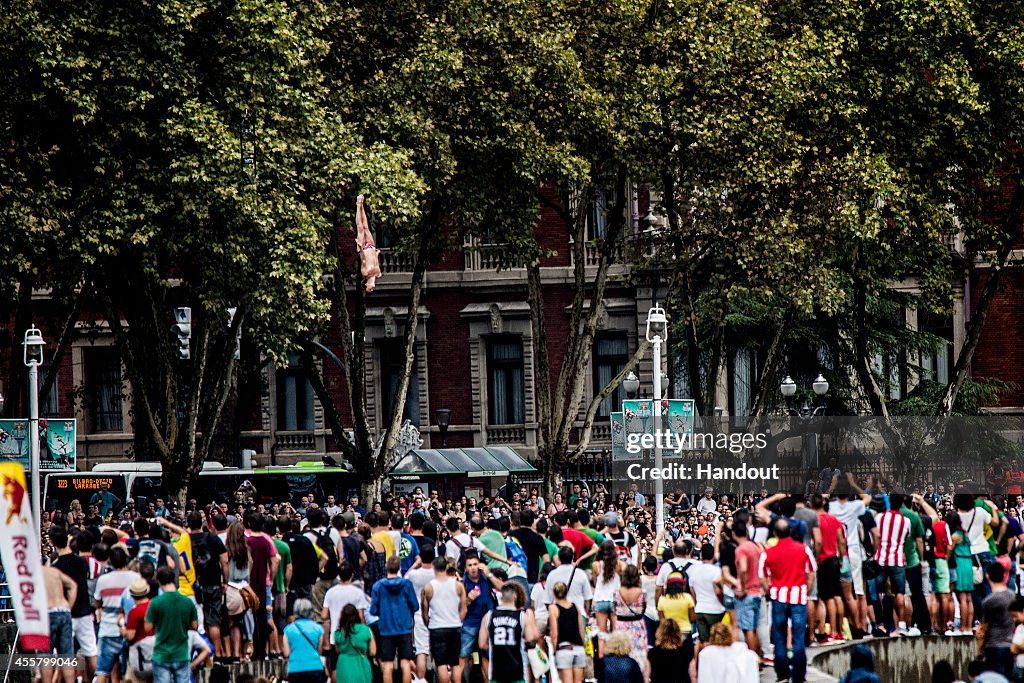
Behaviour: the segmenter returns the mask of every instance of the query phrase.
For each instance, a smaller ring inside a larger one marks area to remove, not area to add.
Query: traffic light
[[[190,359],[191,321],[191,309],[188,307],[179,307],[175,309],[175,323],[172,327],[176,340],[177,354],[179,359]]]

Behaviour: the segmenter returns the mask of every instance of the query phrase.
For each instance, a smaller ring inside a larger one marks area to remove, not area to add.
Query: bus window
[[[45,503],[44,509],[49,513],[57,509],[68,510],[72,501],[77,499],[82,505],[85,512],[92,496],[99,491],[102,483],[106,483],[110,491],[123,502],[127,497],[127,479],[124,475],[107,474],[77,473],[75,474],[47,474],[46,479],[46,486],[44,495]]]

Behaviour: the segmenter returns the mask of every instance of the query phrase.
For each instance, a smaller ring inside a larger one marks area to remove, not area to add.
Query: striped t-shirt
[[[812,551],[803,543],[795,541],[791,538],[783,538],[762,553],[759,560],[759,577],[769,579],[769,597],[773,600],[784,603],[806,605],[808,592],[807,574],[816,571],[817,567]]]
[[[906,559],[904,551],[904,544],[910,532],[910,520],[899,512],[895,510],[888,510],[877,517],[876,522],[879,533],[879,538],[874,559],[882,566],[902,567],[906,565]]]

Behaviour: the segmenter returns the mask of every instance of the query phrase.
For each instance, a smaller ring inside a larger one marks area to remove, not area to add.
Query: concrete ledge
[[[935,663],[941,660],[948,660],[962,680],[967,680],[966,673],[967,664],[975,658],[976,648],[975,640],[972,634],[968,636],[942,637],[897,637],[870,639],[849,643],[833,648],[812,650],[810,665],[826,675],[838,679],[850,670],[850,651],[855,645],[864,644],[874,652],[875,671],[885,683],[930,683],[932,669]]]

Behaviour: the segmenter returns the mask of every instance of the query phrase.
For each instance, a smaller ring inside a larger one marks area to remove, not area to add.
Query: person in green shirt
[[[548,556],[553,559],[558,557],[558,545],[548,537],[549,524],[546,518],[542,518],[537,520],[536,526],[537,532],[542,538],[545,544]],[[542,556],[539,560],[539,565],[542,570],[544,564],[544,560]]]
[[[486,529],[478,538],[484,548],[483,555],[489,570],[501,569],[505,570],[508,564],[507,553],[503,531],[507,532],[509,522],[507,517],[488,520]],[[501,528],[503,520],[505,529]]]
[[[281,539],[280,529],[273,538],[273,542],[280,558],[278,569],[274,577],[272,587],[272,614],[268,620],[271,629],[269,636],[269,652],[274,653],[281,653],[280,634],[284,627],[287,616],[287,594],[292,574],[292,564],[290,547]]]
[[[152,600],[146,614],[146,630],[155,633],[155,639],[152,662],[155,683],[189,683],[191,676],[190,667],[189,630],[198,628],[198,615],[196,605],[187,597],[178,592],[178,581],[173,568],[164,566],[157,570],[156,577],[162,593]]]
[[[347,683],[372,683],[373,679],[370,660],[376,656],[375,644],[370,628],[361,622],[357,609],[351,604],[346,604],[342,610],[338,628],[334,634],[334,642],[337,647],[338,657],[336,668],[338,681],[343,680]]]
[[[605,540],[604,535],[589,526],[591,519],[589,511],[585,509],[580,509],[576,511],[579,522],[573,527],[584,534],[594,542],[595,546],[600,547]],[[589,571],[595,558],[592,556],[579,563],[580,569]]]

